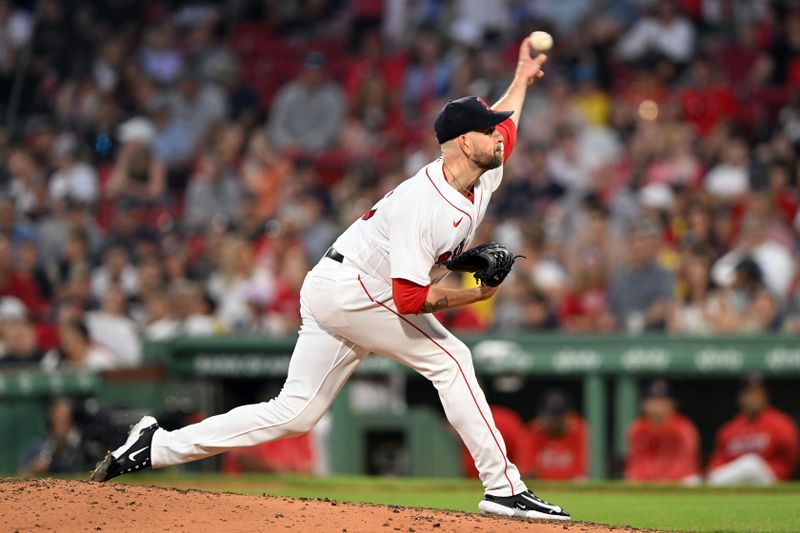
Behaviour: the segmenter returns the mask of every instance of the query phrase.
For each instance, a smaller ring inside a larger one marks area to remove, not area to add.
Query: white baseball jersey
[[[391,278],[402,278],[424,286],[438,282],[449,272],[442,264],[452,257],[460,254],[474,237],[478,226],[484,216],[492,194],[499,187],[502,177],[502,166],[484,173],[475,184],[472,202],[449,185],[445,177],[442,160],[438,159],[422,168],[417,174],[402,183],[376,203],[371,210],[349,227],[333,244],[333,248],[365,273],[391,285]]]

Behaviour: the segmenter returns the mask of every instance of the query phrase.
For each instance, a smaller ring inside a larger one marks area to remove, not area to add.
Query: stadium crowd
[[[491,103],[508,83],[517,42],[533,28],[550,30],[556,38],[544,79],[529,92],[516,150],[478,239],[503,241],[525,257],[491,304],[442,313],[442,322],[457,330],[508,332],[557,329],[578,333],[663,331],[676,334],[800,332],[798,149],[800,145],[800,5],[793,1],[671,0],[465,0],[179,1],[0,0],[0,87],[3,118],[0,145],[0,365],[75,366],[100,369],[136,366],[142,358],[139,340],[224,333],[289,334],[298,327],[298,291],[305,274],[338,234],[391,188],[439,155],[431,124],[435,112],[449,99],[475,93]]]

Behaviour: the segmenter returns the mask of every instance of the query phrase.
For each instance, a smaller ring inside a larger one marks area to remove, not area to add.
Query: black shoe
[[[486,494],[479,504],[479,513],[484,514],[494,514],[504,516],[511,516],[535,519],[560,520],[570,520],[571,516],[560,507],[549,503],[539,498],[532,491],[528,490],[513,496],[503,497]]]
[[[141,470],[151,467],[151,444],[153,435],[159,426],[155,418],[146,415],[136,424],[131,427],[126,442],[113,452],[109,452],[102,461],[97,464],[90,476],[90,480],[103,482],[123,474]]]

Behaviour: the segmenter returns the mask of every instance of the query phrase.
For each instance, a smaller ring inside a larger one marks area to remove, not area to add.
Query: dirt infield
[[[549,533],[553,532],[594,533],[633,531],[629,528],[617,528],[577,522],[563,523],[548,523],[490,517],[458,512],[404,507],[343,503],[325,500],[299,499],[265,496],[254,496],[115,484],[99,484],[80,481],[1,479],[0,484],[0,532],[53,531],[65,532],[82,531],[131,532],[141,533],[153,531],[188,532],[215,532],[298,531],[318,533],[392,532],[487,532],[500,533],[523,532]]]

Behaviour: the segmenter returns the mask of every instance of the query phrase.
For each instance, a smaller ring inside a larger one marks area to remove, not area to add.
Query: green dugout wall
[[[800,343],[796,336],[741,337],[592,336],[531,335],[511,337],[476,337],[464,339],[473,352],[478,375],[493,376],[513,374],[582,380],[583,413],[590,426],[591,474],[593,478],[605,478],[609,444],[617,457],[625,453],[626,428],[637,413],[638,379],[659,376],[675,379],[730,378],[759,370],[768,376],[800,379]],[[184,383],[197,380],[205,386],[219,379],[282,377],[286,374],[295,338],[216,337],[183,339],[147,344],[145,350],[148,364],[165,367],[168,380],[178,379]],[[42,377],[37,373],[0,375],[0,422],[3,434],[14,421],[4,414],[9,406],[35,396],[70,392],[63,378]],[[371,355],[356,371],[363,375],[412,371],[387,358]],[[75,391],[102,390],[107,385],[93,377],[83,377]],[[345,438],[335,436],[343,445],[352,446]],[[609,414],[609,398],[613,399],[614,412]],[[351,465],[348,470],[359,471],[358,465]],[[427,421],[428,415],[416,415]],[[128,393],[136,394],[133,387]]]

